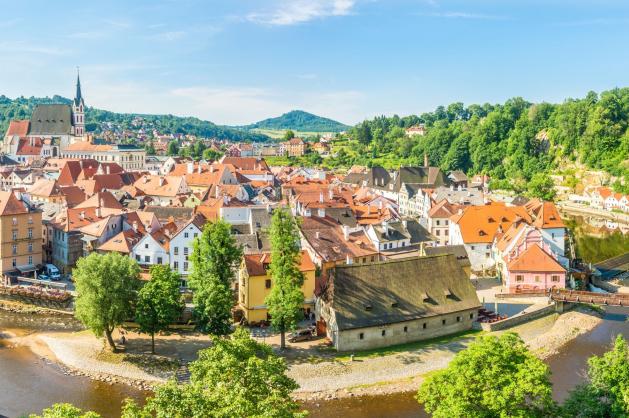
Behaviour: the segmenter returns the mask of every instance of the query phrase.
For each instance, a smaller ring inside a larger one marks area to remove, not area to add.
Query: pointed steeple
[[[78,106],[83,100],[81,92],[80,78],[79,69],[77,66],[77,78],[76,91],[76,95],[74,100],[75,104],[75,106]]]

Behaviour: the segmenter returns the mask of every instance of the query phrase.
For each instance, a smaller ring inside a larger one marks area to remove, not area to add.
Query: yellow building
[[[273,283],[273,281],[268,271],[272,256],[268,253],[261,254],[249,254],[245,255],[239,274],[239,290],[238,301],[239,307],[247,321],[250,323],[255,323],[269,319],[265,301],[266,296],[270,293]],[[304,295],[304,311],[307,315],[314,310],[315,272],[316,268],[307,252],[302,251],[301,262],[300,269],[304,276],[304,282],[302,287],[302,291]]]
[[[0,193],[0,272],[5,273],[15,271],[23,273],[34,271],[38,264],[42,264],[42,219],[41,212],[32,209],[12,192],[4,192]]]

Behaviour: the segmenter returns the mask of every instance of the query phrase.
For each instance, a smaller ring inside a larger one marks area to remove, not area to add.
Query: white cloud
[[[293,25],[331,16],[341,16],[350,14],[357,0],[283,0],[275,10],[264,12],[257,12],[251,13],[247,16],[247,20],[261,24],[275,26],[282,26]]]

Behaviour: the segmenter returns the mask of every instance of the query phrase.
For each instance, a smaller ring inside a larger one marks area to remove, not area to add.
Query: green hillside
[[[191,134],[202,137],[233,140],[258,141],[267,141],[269,137],[259,133],[219,125],[193,117],[184,117],[169,115],[153,115],[130,113],[119,113],[88,107],[86,111],[86,127],[89,132],[100,133],[105,129],[136,131],[142,129],[149,134],[155,129],[161,134]],[[51,98],[21,97],[12,100],[3,95],[0,98],[0,132],[5,133],[11,119],[29,119],[34,107],[39,104],[60,103],[71,104],[71,100],[57,95]]]
[[[260,129],[259,130],[289,130],[304,132],[313,132],[317,133],[330,132],[341,132],[350,128],[350,127],[334,120],[322,117],[306,112],[299,110],[294,110],[278,117],[266,119],[253,124],[241,127],[248,130]]]

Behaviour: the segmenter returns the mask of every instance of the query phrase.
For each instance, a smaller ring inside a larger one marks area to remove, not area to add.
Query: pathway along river
[[[0,397],[0,416],[14,417],[38,411],[56,402],[71,402],[83,408],[94,410],[106,417],[118,417],[122,400],[127,397],[142,400],[147,394],[125,385],[108,385],[81,377],[68,376],[59,368],[44,361],[25,348],[8,348],[1,339],[4,331],[22,334],[44,329],[48,331],[75,327],[71,320],[46,317],[35,318],[0,311]],[[548,359],[551,370],[556,399],[563,400],[570,389],[583,379],[587,358],[594,354],[601,354],[609,347],[613,338],[620,333],[629,338],[628,310],[609,308],[604,321],[592,331],[578,337],[563,347],[560,353]],[[370,417],[427,417],[413,398],[413,392],[395,395],[359,397],[306,404],[312,418],[342,417],[347,418]]]

